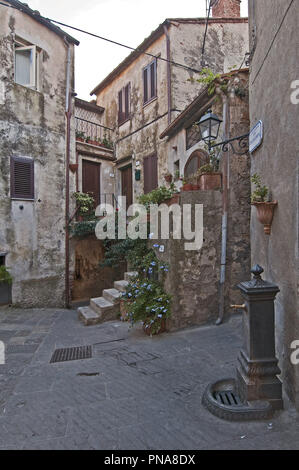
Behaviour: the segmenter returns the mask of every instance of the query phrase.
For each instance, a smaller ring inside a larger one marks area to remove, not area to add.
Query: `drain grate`
[[[76,347],[60,349],[55,350],[49,363],[65,362],[92,358],[92,347],[90,346],[83,346],[79,347]]]
[[[227,390],[228,391],[214,392],[214,397],[217,401],[219,404],[229,406],[239,406],[243,404],[237,394],[233,391]]]

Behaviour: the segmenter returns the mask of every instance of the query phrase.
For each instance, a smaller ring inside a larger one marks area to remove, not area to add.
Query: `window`
[[[146,194],[150,192],[158,187],[158,174],[157,159],[157,155],[155,154],[150,156],[145,157],[143,162],[144,170],[144,193]]]
[[[11,198],[22,199],[27,199],[34,200],[34,159],[27,157],[11,157]]]
[[[129,82],[119,93],[119,108],[118,123],[121,124],[128,120],[130,117],[130,91],[131,87]]]
[[[37,88],[37,51],[36,46],[32,45],[28,46],[24,46],[17,43],[15,45],[15,82],[21,85],[35,89]]]
[[[146,67],[143,71],[143,75],[144,97],[144,104],[145,104],[150,101],[157,96],[157,63],[156,59]]]

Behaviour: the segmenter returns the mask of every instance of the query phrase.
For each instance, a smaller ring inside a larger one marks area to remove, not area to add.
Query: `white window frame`
[[[16,45],[15,50],[15,73],[16,71],[16,55],[18,51],[26,51],[30,50],[31,52],[32,61],[30,65],[30,83],[26,84],[20,84],[23,86],[37,90],[37,49],[35,45],[28,46],[24,46],[20,47]],[[19,83],[17,82],[16,81],[16,75],[15,77],[15,83]]]

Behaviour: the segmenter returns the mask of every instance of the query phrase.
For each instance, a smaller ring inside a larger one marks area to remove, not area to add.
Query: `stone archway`
[[[184,171],[184,176],[186,177],[190,177],[195,174],[200,167],[208,163],[209,163],[209,158],[208,153],[202,150],[195,150],[190,156],[185,166]]]

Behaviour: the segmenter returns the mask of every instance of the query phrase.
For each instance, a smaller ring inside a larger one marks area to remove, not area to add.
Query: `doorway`
[[[82,160],[82,189],[83,193],[87,193],[92,194],[95,200],[95,208],[100,204],[100,186],[101,168],[101,164],[99,163],[87,160]]]
[[[132,165],[127,166],[127,167],[120,169],[121,173],[121,194],[126,197],[126,210],[127,210],[129,206],[133,204],[133,193],[132,172]]]

